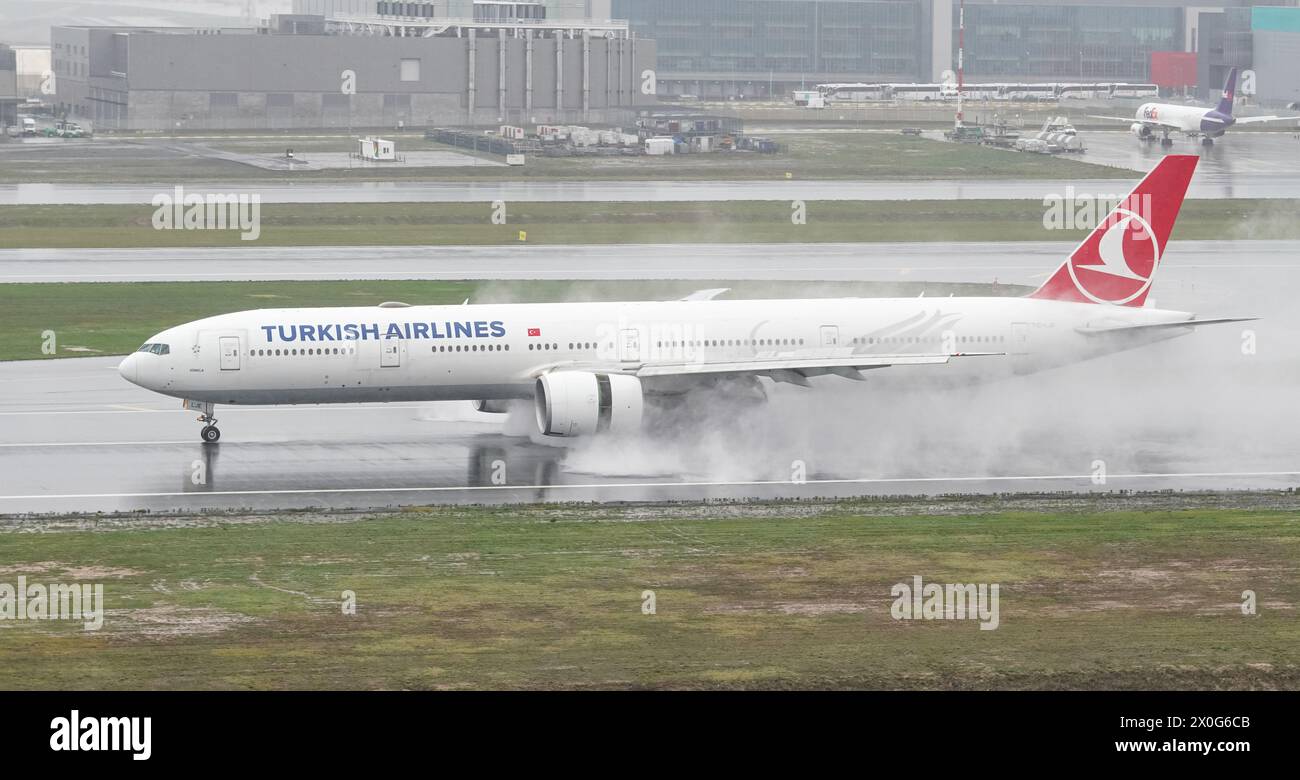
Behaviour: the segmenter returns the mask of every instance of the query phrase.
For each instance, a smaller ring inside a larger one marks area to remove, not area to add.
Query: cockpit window
[[[169,345],[161,343],[147,343],[137,350],[139,352],[146,352],[159,355],[165,355],[170,353]]]

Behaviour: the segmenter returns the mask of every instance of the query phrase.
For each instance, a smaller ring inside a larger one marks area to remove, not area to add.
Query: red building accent
[[[1163,89],[1178,89],[1197,86],[1197,54],[1184,52],[1151,52],[1150,81]]]

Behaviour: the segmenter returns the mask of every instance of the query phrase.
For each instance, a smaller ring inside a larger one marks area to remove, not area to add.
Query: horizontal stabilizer
[[[1279,121],[1300,120],[1300,117],[1294,116],[1289,117],[1277,116],[1250,116],[1248,117],[1238,117],[1234,120],[1236,124],[1250,124]]]
[[[1092,328],[1088,327],[1076,328],[1077,332],[1086,335],[1100,335],[1158,329],[1165,329],[1224,323],[1254,321],[1260,318],[1252,317],[1243,317],[1241,318],[1229,318],[1195,319],[1174,322],[1108,326]]]

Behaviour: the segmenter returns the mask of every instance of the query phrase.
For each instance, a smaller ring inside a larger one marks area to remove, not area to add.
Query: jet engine
[[[561,371],[540,375],[535,384],[535,404],[538,427],[541,433],[548,436],[572,437],[608,431],[617,432],[634,431],[640,427],[643,410],[643,394],[640,380],[635,376],[574,371]]]
[[[1130,130],[1132,134],[1141,139],[1145,139],[1150,138],[1152,134],[1149,127],[1141,123],[1136,122],[1131,124]]]

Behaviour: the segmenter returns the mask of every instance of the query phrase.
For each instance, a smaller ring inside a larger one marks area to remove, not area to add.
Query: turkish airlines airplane
[[[1169,136],[1171,132],[1182,132],[1190,138],[1201,137],[1203,146],[1212,146],[1214,138],[1221,137],[1231,126],[1296,119],[1300,117],[1265,116],[1233,117],[1232,113],[1238,69],[1234,66],[1230,71],[1224,86],[1219,103],[1212,109],[1173,104],[1145,103],[1139,106],[1133,118],[1090,115],[1091,118],[1104,119],[1122,122],[1131,122],[1130,131],[1141,140],[1153,140],[1156,132],[1162,133],[1161,145],[1167,147],[1173,143]]]
[[[972,381],[1034,372],[1139,347],[1191,332],[1195,326],[1241,319],[1196,319],[1192,313],[1144,307],[1198,157],[1166,156],[1036,291],[1026,297],[870,298],[758,300],[715,300],[720,290],[706,290],[676,301],[423,306],[389,303],[368,307],[254,310],[215,316],[161,331],[119,365],[122,377],[140,386],[184,400],[184,407],[199,411],[204,441],[218,441],[214,404],[308,404],[401,401],[474,400],[481,411],[502,412],[518,398],[532,401],[540,434],[563,437],[638,429],[647,406],[669,408],[687,391],[731,393],[738,399],[766,397],[761,378],[803,386],[864,378],[864,371],[908,372],[910,381]]]

